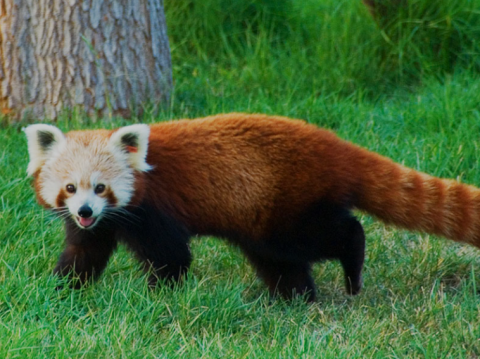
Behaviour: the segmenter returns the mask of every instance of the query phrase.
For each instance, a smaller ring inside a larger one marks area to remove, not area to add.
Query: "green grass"
[[[192,248],[195,257],[189,278],[181,287],[149,290],[139,265],[123,247],[115,254],[100,281],[82,291],[56,290],[51,273],[62,247],[63,233],[61,222],[38,206],[26,174],[27,155],[25,139],[18,126],[0,130],[0,358],[46,357],[205,358],[471,358],[480,357],[479,250],[428,235],[403,231],[388,227],[366,215],[358,213],[368,238],[363,292],[354,298],[345,295],[340,264],[328,262],[314,266],[319,300],[311,306],[298,300],[288,304],[280,300],[269,303],[268,293],[240,252],[216,238],[193,239]],[[166,0],[176,85],[171,104],[156,112],[151,109],[139,120],[147,122],[233,111],[259,112],[296,117],[336,131],[340,136],[414,168],[442,177],[456,178],[470,184],[480,184],[480,82],[477,47],[479,1],[455,1],[455,6],[437,5],[432,1],[414,2],[407,15],[402,12],[389,23],[378,26],[358,1],[307,0],[303,2],[283,1],[279,8],[274,1]],[[94,122],[68,110],[58,125],[64,129],[119,126],[129,122],[119,119]]]

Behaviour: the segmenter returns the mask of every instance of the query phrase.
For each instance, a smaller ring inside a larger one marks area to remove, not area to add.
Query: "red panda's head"
[[[71,215],[80,228],[93,228],[103,216],[114,210],[128,205],[134,193],[135,171],[147,171],[152,167],[146,163],[150,129],[147,125],[139,124],[125,127],[113,132],[105,130],[83,131],[76,131],[65,134],[54,126],[43,124],[36,124],[23,129],[27,136],[30,161],[26,172],[35,177],[37,194],[40,200],[48,206],[60,212]]]

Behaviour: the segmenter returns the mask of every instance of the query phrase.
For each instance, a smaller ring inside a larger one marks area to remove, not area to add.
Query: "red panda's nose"
[[[87,205],[84,205],[80,207],[78,211],[78,215],[83,218],[88,218],[92,216],[93,212],[91,208]]]

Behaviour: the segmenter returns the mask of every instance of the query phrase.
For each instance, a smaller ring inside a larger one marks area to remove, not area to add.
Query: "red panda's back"
[[[280,225],[310,204],[321,195],[333,195],[330,190],[335,187],[336,194],[347,191],[337,179],[342,172],[339,155],[346,143],[338,139],[335,135],[299,121],[261,115],[227,114],[196,120],[186,120],[152,125],[147,162],[155,168],[146,175],[146,197],[188,225],[195,232],[213,234],[217,233],[240,232],[252,237],[264,235],[272,225]]]

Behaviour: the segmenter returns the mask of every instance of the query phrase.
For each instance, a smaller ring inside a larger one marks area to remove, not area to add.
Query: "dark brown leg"
[[[346,288],[347,294],[355,295],[360,292],[362,285],[362,270],[364,262],[365,246],[365,238],[363,229],[360,223],[353,217],[350,222],[350,230],[349,235],[345,237],[346,249],[339,258],[344,270]]]
[[[304,296],[309,303],[315,301],[315,289],[314,282],[311,276],[311,265],[308,263],[298,263],[286,261],[274,260],[261,256],[248,250],[243,250],[256,269],[258,275],[267,285],[272,296],[278,293],[285,299],[291,299],[297,296]]]
[[[122,230],[121,238],[143,263],[146,270],[153,272],[149,279],[149,285],[152,287],[156,286],[158,280],[165,280],[173,284],[180,280],[186,274],[191,262],[191,255],[188,243],[189,239],[189,234],[182,226],[172,219],[164,215],[153,207],[149,207],[144,205],[131,211],[136,221]]]
[[[111,255],[116,247],[115,234],[113,230],[98,228],[87,230],[80,229],[72,220],[67,219],[65,224],[66,232],[66,247],[61,255],[53,273],[63,278],[67,276],[72,278],[72,288],[79,288],[88,281],[97,278],[102,272],[106,266]]]

